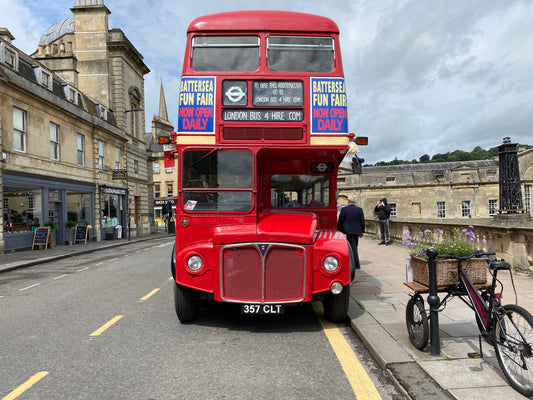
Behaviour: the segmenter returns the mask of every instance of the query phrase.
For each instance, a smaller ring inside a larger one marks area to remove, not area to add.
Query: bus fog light
[[[325,258],[323,262],[323,266],[327,272],[332,272],[336,271],[339,265],[339,264],[338,260],[334,257],[333,256],[329,256]]]
[[[188,259],[187,264],[189,269],[195,272],[199,270],[202,267],[203,263],[201,257],[195,255],[193,256],[192,256]]]
[[[343,289],[343,285],[339,282],[334,282],[331,286],[330,291],[331,289],[332,294],[337,295],[341,293]]]

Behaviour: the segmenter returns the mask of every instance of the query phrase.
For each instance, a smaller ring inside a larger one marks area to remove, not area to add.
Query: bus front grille
[[[306,252],[303,247],[290,245],[261,243],[259,244],[233,245],[224,247],[221,251],[221,295],[224,301],[250,303],[279,303],[298,302],[303,300],[305,296],[306,274]]]

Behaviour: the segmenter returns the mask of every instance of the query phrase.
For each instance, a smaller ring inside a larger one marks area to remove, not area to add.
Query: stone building
[[[367,216],[371,216],[377,201],[383,197],[387,198],[392,210],[391,218],[414,219],[487,219],[497,214],[499,210],[499,168],[497,159],[489,160],[457,162],[408,164],[391,166],[363,167],[362,174],[353,174],[350,163],[344,163],[338,176],[339,202],[342,203],[347,195],[352,192],[358,195],[360,205]],[[533,183],[533,149],[519,152],[518,157],[522,191],[526,212],[531,214],[531,190]]]
[[[366,234],[379,236],[379,228],[373,210],[378,200],[385,197],[391,206],[390,232],[392,240],[401,243],[402,237],[407,231],[417,232],[429,229],[433,231],[442,230],[451,236],[456,228],[463,229],[470,225],[475,226],[478,248],[493,251],[510,262],[518,270],[528,273],[533,273],[533,230],[531,197],[533,182],[533,149],[519,151],[517,156],[520,176],[520,184],[523,203],[522,213],[506,214],[501,212],[499,201],[499,166],[498,159],[475,161],[438,163],[424,163],[392,166],[362,167],[362,174],[353,174],[350,163],[343,163],[338,176],[339,204],[347,204],[346,196],[354,192],[358,197],[358,204],[363,208],[367,222]]]
[[[117,237],[117,224],[122,227],[123,237],[149,234],[153,222],[151,174],[144,132],[144,75],[149,72],[140,54],[119,29],[108,29],[109,11],[103,2],[81,0],[72,8],[73,18],[54,24],[44,32],[35,53],[29,57],[13,45],[13,37],[6,28],[0,29],[0,148],[2,156],[0,182],[3,210],[1,217],[0,250],[24,247],[24,239],[14,243],[14,237],[31,236],[31,228],[53,220],[58,227],[52,236],[61,244],[69,235],[65,225],[67,221],[91,225],[90,234],[95,240]]]
[[[174,129],[173,125],[168,121],[168,116],[165,97],[162,83],[161,82],[159,109],[158,115],[153,117],[151,134],[148,140],[148,149],[153,168],[153,203],[155,220],[160,225],[164,225],[164,209],[165,205],[172,207],[172,215],[175,216],[175,212],[177,195],[177,166],[164,168],[164,146],[158,143],[159,136],[168,136]]]

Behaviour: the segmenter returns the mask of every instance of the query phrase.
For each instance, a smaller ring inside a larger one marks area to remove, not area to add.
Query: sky
[[[533,144],[533,1],[527,0],[260,0],[196,0],[191,2],[171,0],[103,0],[109,11],[109,29],[120,28],[142,55],[151,72],[145,76],[146,130],[151,130],[152,116],[158,114],[160,85],[163,81],[169,120],[177,126],[178,93],[188,24],[196,17],[217,12],[252,9],[288,10],[322,15],[332,19],[339,25],[341,46],[348,100],[349,131],[369,138],[369,146],[361,147],[359,155],[369,164],[383,161],[419,159],[424,154],[432,155],[457,150],[470,151],[477,146],[487,149],[500,145],[503,137],[510,136],[513,143]],[[76,5],[76,0],[0,0],[0,27],[7,27],[15,38],[13,44],[29,55],[36,51],[40,37],[49,26],[72,16],[70,8]]]

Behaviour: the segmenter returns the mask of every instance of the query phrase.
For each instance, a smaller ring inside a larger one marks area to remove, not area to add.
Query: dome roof
[[[63,35],[67,33],[74,33],[74,18],[70,18],[63,21],[55,23],[48,28],[43,34],[40,39],[39,44],[45,46],[51,43]]]

